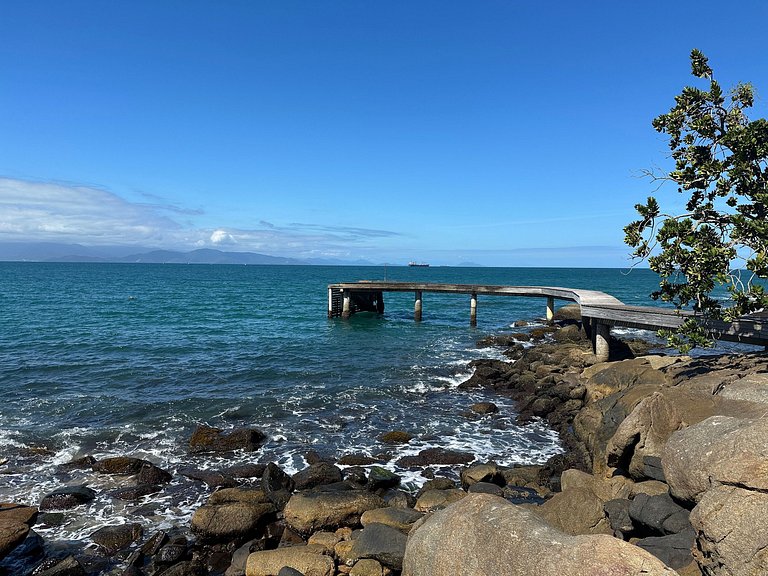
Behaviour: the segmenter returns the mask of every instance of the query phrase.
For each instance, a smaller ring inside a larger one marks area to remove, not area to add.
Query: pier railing
[[[423,293],[448,293],[470,295],[470,325],[477,325],[478,295],[530,297],[546,298],[546,317],[549,322],[553,319],[555,300],[563,300],[577,303],[580,307],[583,325],[593,344],[593,351],[599,360],[608,360],[609,354],[610,330],[612,326],[619,326],[651,330],[678,327],[690,316],[690,312],[682,312],[669,308],[628,306],[609,294],[597,291],[545,286],[517,286],[367,281],[328,285],[328,318],[348,318],[357,311],[372,311],[380,313],[384,311],[383,292],[414,292],[414,320],[421,321],[423,317]],[[732,323],[718,322],[707,322],[715,339],[768,346],[768,317],[753,316],[742,318]]]

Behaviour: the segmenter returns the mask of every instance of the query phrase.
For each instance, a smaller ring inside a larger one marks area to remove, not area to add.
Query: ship
[[[427,267],[431,266],[428,263],[411,261],[408,264],[409,267]]]

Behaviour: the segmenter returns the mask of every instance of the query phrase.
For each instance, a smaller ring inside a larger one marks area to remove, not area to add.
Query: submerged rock
[[[225,452],[237,450],[253,451],[259,448],[266,439],[266,435],[258,429],[252,428],[237,428],[229,432],[225,432],[221,429],[203,425],[199,425],[192,435],[189,441],[189,447],[192,452]]]
[[[95,499],[96,495],[95,491],[83,485],[81,486],[66,486],[55,490],[43,498],[39,507],[41,511],[54,510],[64,510],[73,508],[91,501]]]

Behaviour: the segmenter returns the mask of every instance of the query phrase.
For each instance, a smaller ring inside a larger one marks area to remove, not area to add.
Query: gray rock
[[[136,485],[156,485],[167,484],[172,480],[172,476],[170,473],[163,469],[150,463],[145,463],[139,471],[136,477]]]
[[[615,533],[618,532],[625,534],[632,532],[634,528],[632,520],[629,513],[630,501],[627,499],[614,499],[604,503],[604,511],[608,517],[611,528]]]
[[[504,490],[498,485],[486,482],[478,482],[469,487],[468,492],[473,493],[480,493],[491,494],[502,497],[504,496]]]
[[[62,559],[57,558],[46,559],[32,571],[32,576],[86,576],[86,571],[78,561],[72,555]]]
[[[630,504],[629,509],[630,516],[636,526],[642,526],[660,535],[678,533],[690,529],[689,511],[679,505],[667,494],[652,496],[645,494],[637,494]]]
[[[692,563],[694,560],[692,553],[692,549],[695,543],[695,533],[690,527],[688,530],[674,534],[656,537],[646,537],[635,542],[635,545],[651,553],[669,567],[676,569],[682,568]]]
[[[293,568],[287,566],[282,568],[281,568],[277,575],[278,576],[305,576],[303,573]]]
[[[662,482],[666,482],[660,456],[644,456],[642,461],[643,463],[643,475],[647,478]]]
[[[490,495],[472,494],[443,511],[436,512],[409,535],[401,576],[476,576],[483,575],[532,576],[534,567],[536,576],[580,576],[588,574],[611,574],[615,576],[673,576],[677,574],[644,550],[608,535],[569,536],[551,527],[532,512]]]
[[[279,509],[283,509],[290,498],[290,494],[295,488],[295,483],[292,478],[274,463],[270,462],[267,466],[262,476],[261,485],[263,491],[273,504]]]
[[[353,541],[352,550],[352,556],[363,559],[373,559],[395,570],[401,571],[406,545],[407,536],[397,529],[380,523],[372,523],[365,527]]]
[[[399,485],[401,481],[401,477],[395,473],[379,466],[372,466],[369,471],[367,485],[368,489],[374,491],[380,489],[384,489],[393,488]]]

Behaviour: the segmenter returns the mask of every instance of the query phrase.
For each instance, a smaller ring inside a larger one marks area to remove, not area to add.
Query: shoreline
[[[645,524],[619,523],[617,513],[607,514],[606,503],[618,500],[626,503],[610,505],[626,510],[641,493],[652,499],[663,495],[660,477],[662,443],[654,449],[626,441],[622,451],[609,443],[636,408],[664,388],[664,377],[669,376],[668,389],[678,386],[687,370],[711,376],[739,363],[742,373],[757,373],[766,362],[765,354],[732,356],[727,361],[658,356],[607,363],[615,368],[594,364],[576,320],[572,318],[554,330],[553,341],[527,348],[504,336],[494,338],[493,345],[515,344],[504,353],[515,363],[492,360],[473,361],[474,375],[459,388],[482,387],[515,401],[520,419],[543,418],[560,434],[565,453],[552,458],[543,466],[524,465],[505,468],[491,463],[474,462],[474,456],[446,450],[432,450],[409,463],[426,469],[435,464],[454,466],[459,483],[428,471],[433,476],[415,496],[397,489],[400,477],[374,463],[351,459],[329,462],[316,455],[307,459],[310,466],[291,477],[275,466],[253,465],[233,472],[251,486],[237,488],[226,474],[187,469],[176,471],[193,481],[202,481],[215,490],[193,516],[191,527],[142,535],[136,527],[120,529],[121,537],[109,534],[111,545],[92,544],[86,558],[63,560],[80,564],[84,574],[226,574],[232,576],[245,573],[243,559],[256,548],[300,549],[300,553],[323,556],[319,559],[302,556],[301,561],[325,565],[327,574],[364,574],[354,567],[361,563],[372,570],[371,574],[400,574],[407,540],[376,526],[382,524],[405,536],[414,523],[428,524],[427,516],[470,494],[481,493],[520,502],[566,534],[613,534],[627,540],[676,536],[685,530],[658,536]],[[136,475],[133,497],[162,485],[165,472],[150,463],[113,459],[108,462],[82,461],[75,465],[103,467],[104,473]],[[255,430],[239,430],[235,439],[212,429],[199,431],[201,436],[230,447],[242,441],[255,451],[260,443]],[[352,528],[361,524],[374,535],[373,551],[358,546],[352,553]],[[340,507],[349,506],[355,509],[335,524],[306,517]],[[613,434],[608,437],[595,407],[618,394],[609,419]],[[25,543],[14,553],[21,560],[27,546],[25,570],[39,561],[40,551]],[[638,343],[618,344],[617,353],[630,357],[642,351]],[[159,553],[176,540],[176,562],[160,561]],[[575,521],[584,508],[595,511],[599,500],[602,513]],[[396,543],[397,552],[376,550],[383,542]],[[338,540],[321,550],[312,540]],[[478,406],[472,408],[479,417],[493,406]],[[392,514],[409,516],[410,522],[392,520]],[[626,398],[645,386],[647,394]],[[688,561],[684,574],[696,574]],[[685,555],[679,554],[671,562],[678,565]],[[200,509],[213,516],[201,520]],[[244,529],[243,514],[252,522]],[[552,332],[548,329],[539,329],[540,336]],[[616,372],[612,385],[608,374]],[[255,567],[248,575],[259,573]]]

